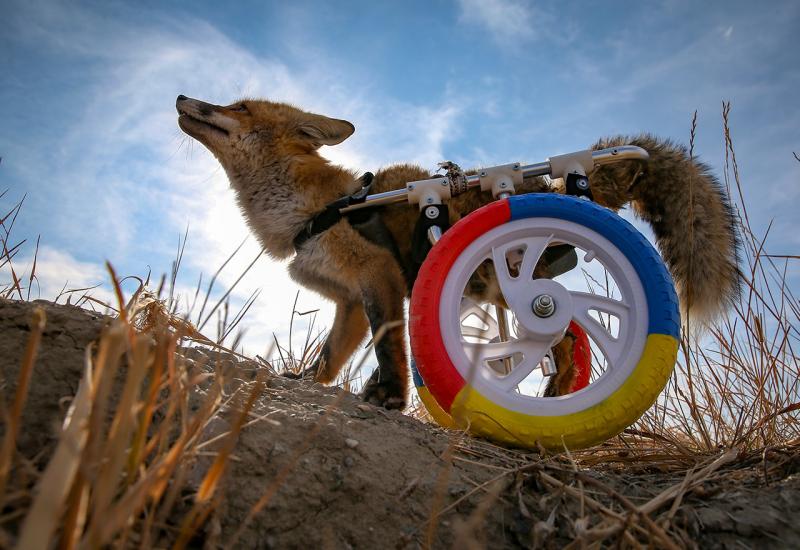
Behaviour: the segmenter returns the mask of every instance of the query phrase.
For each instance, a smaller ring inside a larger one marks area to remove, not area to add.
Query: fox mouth
[[[178,120],[179,126],[184,132],[197,139],[211,137],[215,135],[229,136],[229,131],[225,128],[211,122],[208,120],[214,118],[214,115],[218,108],[217,106],[187,97],[183,95],[178,95],[176,102],[176,109],[179,115]]]
[[[178,120],[180,127],[192,136],[194,133],[201,132],[205,129],[220,133],[228,137],[229,133],[228,130],[196,117],[179,107],[178,110],[179,115]]]

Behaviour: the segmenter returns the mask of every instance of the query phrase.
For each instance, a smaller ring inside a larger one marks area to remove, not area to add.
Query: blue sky
[[[222,172],[211,155],[181,134],[176,125],[174,98],[180,94],[226,104],[243,95],[281,100],[355,123],[357,133],[343,145],[322,151],[330,159],[365,172],[393,162],[416,162],[429,168],[446,158],[467,166],[540,161],[551,155],[583,148],[604,135],[647,131],[687,143],[692,113],[698,109],[697,154],[721,176],[725,159],[720,102],[732,101],[731,127],[750,215],[758,234],[773,222],[769,247],[776,254],[796,254],[800,243],[796,210],[800,197],[800,164],[791,154],[800,151],[798,92],[800,88],[800,5],[796,2],[527,2],[510,0],[412,2],[267,2],[221,5],[215,2],[5,2],[0,27],[0,191],[8,189],[1,211],[28,194],[14,231],[16,239],[41,237],[38,270],[43,298],[53,298],[67,281],[71,287],[103,282],[106,258],[123,274],[168,273],[180,233],[191,227],[179,288],[190,295],[201,271],[207,279],[248,234]],[[262,353],[273,331],[285,338],[295,290],[282,265],[263,257],[233,294],[239,305],[256,287],[264,290],[246,321],[248,349]],[[221,275],[221,287],[231,283],[259,251],[252,238]],[[320,307],[320,325],[330,323],[332,308],[306,290],[297,306],[301,311]],[[16,259],[19,266],[29,265],[34,250],[30,247]],[[798,268],[790,262],[789,283],[798,288]]]

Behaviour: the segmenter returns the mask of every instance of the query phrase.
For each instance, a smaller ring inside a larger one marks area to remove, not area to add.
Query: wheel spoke
[[[510,305],[532,279],[534,270],[545,249],[553,238],[553,234],[545,237],[534,237],[516,240],[511,243],[492,248],[492,258],[497,279],[504,297]],[[509,251],[513,249],[517,249],[525,247],[523,258],[516,277],[511,275],[506,257]]]
[[[476,343],[461,341],[468,359],[473,362],[482,362],[489,360],[500,359],[514,355],[516,353],[524,353],[524,341],[518,340],[511,340],[506,342]]]
[[[462,335],[486,340],[490,340],[494,338],[499,334],[497,322],[489,312],[472,299],[467,297],[463,297],[461,303],[460,319]],[[472,317],[475,317],[487,327],[482,328],[464,324],[466,320]]]
[[[502,377],[496,377],[496,385],[507,392],[514,391],[521,382],[527,378],[530,374],[538,365],[541,360],[544,356],[549,347],[548,345],[547,348],[538,359],[533,358],[534,354],[526,355],[522,362],[514,367],[510,373]],[[530,360],[528,357],[532,357]]]
[[[507,342],[483,343],[476,343],[462,342],[467,356],[472,362],[478,364],[483,374],[489,374],[496,385],[505,391],[513,391],[537,366],[552,346],[551,342],[528,340],[511,340]],[[512,369],[508,375],[498,376],[489,370],[483,368],[485,361],[500,359],[511,356],[520,352],[523,356],[522,361]]]
[[[624,344],[623,333],[632,327],[631,312],[629,305],[622,301],[591,293],[570,292],[573,302],[573,318],[594,340],[604,355],[609,366],[613,365],[624,351]],[[603,326],[600,322],[589,314],[590,309],[613,315],[619,324],[619,337],[614,338],[608,327]]]

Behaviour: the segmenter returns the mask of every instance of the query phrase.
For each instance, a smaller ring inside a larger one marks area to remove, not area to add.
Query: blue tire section
[[[425,386],[424,381],[421,376],[416,365],[416,362],[412,354],[410,361],[410,365],[412,376],[413,382],[416,388]]]
[[[648,333],[668,335],[680,340],[680,317],[678,300],[671,277],[658,253],[650,242],[628,222],[612,211],[589,201],[570,196],[545,193],[514,196],[507,199],[511,210],[511,220],[535,217],[547,217],[563,219],[588,227],[612,242],[626,257],[631,263],[639,276],[645,291],[649,318]]]

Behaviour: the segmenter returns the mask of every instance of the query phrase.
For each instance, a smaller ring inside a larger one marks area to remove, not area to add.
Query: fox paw
[[[377,382],[371,379],[364,387],[361,393],[361,397],[365,402],[388,409],[396,409],[403,410],[406,406],[406,393],[405,388],[393,381]]]

